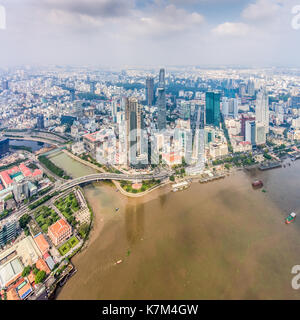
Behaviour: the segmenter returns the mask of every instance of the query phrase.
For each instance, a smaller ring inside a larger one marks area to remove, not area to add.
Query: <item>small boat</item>
[[[260,180],[256,180],[252,182],[252,186],[255,188],[259,188],[263,186],[263,182]]]
[[[296,217],[296,213],[292,212],[285,220],[285,223],[288,224],[289,224],[294,221]]]
[[[122,260],[119,260],[115,263],[118,264],[122,263]]]

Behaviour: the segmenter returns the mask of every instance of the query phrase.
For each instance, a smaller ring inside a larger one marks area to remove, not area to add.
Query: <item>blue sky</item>
[[[89,64],[107,66],[144,65],[160,66],[167,65],[221,65],[274,66],[300,66],[299,56],[300,48],[300,30],[292,29],[291,22],[295,15],[291,11],[293,7],[300,4],[300,0],[142,0],[0,0],[0,4],[6,8],[7,29],[0,31],[0,66],[23,64],[71,64],[84,65]]]

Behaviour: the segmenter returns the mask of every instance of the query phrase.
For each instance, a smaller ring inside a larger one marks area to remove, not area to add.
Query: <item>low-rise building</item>
[[[70,237],[72,233],[72,229],[70,225],[63,219],[60,219],[48,228],[48,234],[51,240],[55,246],[59,245],[61,243],[66,240]]]

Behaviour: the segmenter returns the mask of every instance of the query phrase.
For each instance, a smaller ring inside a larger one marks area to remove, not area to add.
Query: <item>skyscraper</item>
[[[125,111],[126,133],[127,141],[126,140],[127,146],[127,162],[128,166],[136,165],[137,161],[137,157],[142,153],[142,145],[141,137],[142,121],[141,106],[136,98],[132,97],[126,99]]]
[[[146,102],[148,106],[153,106],[154,102],[154,79],[151,77],[147,77],[146,82]]]
[[[37,128],[40,129],[44,129],[44,116],[43,114],[39,114],[37,118]]]
[[[245,141],[247,141],[254,145],[256,144],[256,128],[255,121],[248,121],[246,122],[245,133]]]
[[[8,80],[4,80],[2,83],[2,89],[4,90],[8,90],[9,89],[9,85]]]
[[[159,77],[158,92],[157,106],[158,108],[158,129],[161,130],[165,130],[166,128],[166,104],[165,85],[165,71],[164,69],[160,69]]]
[[[220,124],[220,93],[212,92],[206,92],[206,125],[210,125],[218,127]]]
[[[90,83],[90,92],[91,94],[95,94],[95,83],[96,82],[92,81]]]
[[[256,122],[261,124],[264,126],[266,135],[269,131],[269,115],[268,96],[265,88],[261,88],[257,94],[256,101],[256,107],[255,111],[256,117]]]

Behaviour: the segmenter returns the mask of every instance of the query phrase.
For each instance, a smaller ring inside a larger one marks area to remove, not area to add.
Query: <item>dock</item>
[[[270,162],[268,163],[262,164],[259,166],[259,170],[263,171],[276,168],[282,167],[282,163],[280,162]]]
[[[225,178],[226,175],[224,174],[219,174],[221,175],[216,175],[208,177],[202,177],[199,181],[199,183],[205,183],[220,179]]]

